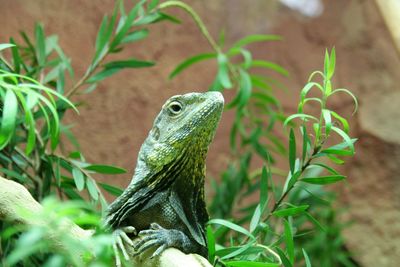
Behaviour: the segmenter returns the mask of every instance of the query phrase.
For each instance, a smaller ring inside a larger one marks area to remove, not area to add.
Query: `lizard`
[[[154,122],[153,126],[141,147],[138,156],[137,163],[132,180],[124,192],[106,209],[105,224],[113,230],[115,241],[113,246],[116,253],[117,266],[121,264],[118,254],[118,247],[122,252],[125,259],[130,260],[123,243],[133,246],[135,250],[134,256],[138,255],[150,248],[156,249],[151,257],[159,256],[166,248],[174,247],[185,253],[197,253],[207,258],[207,243],[205,235],[205,225],[209,218],[206,206],[204,192],[205,170],[205,160],[209,145],[213,138],[223,110],[224,99],[221,93],[215,91],[202,93],[191,93],[174,96],[167,100]],[[142,238],[135,244],[130,237],[138,235]]]

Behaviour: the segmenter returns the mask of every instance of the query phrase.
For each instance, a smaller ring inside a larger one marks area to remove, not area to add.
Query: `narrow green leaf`
[[[116,61],[110,62],[104,65],[105,69],[128,68],[138,68],[154,66],[155,62],[137,60],[135,59],[128,59],[130,60]]]
[[[255,238],[250,232],[241,226],[238,225],[229,221],[222,219],[212,219],[207,223],[210,224],[216,224],[224,226],[231,229],[235,231],[243,234],[253,239]]]
[[[328,137],[330,133],[332,127],[331,116],[330,110],[324,109],[322,109],[322,113],[325,123],[325,133]]]
[[[290,129],[289,140],[289,163],[291,174],[294,174],[295,170],[296,152],[296,141],[294,133],[293,128]]]
[[[294,242],[293,238],[292,227],[290,223],[286,220],[285,219],[283,220],[284,224],[284,235],[285,239],[286,249],[290,263],[293,265],[294,263]]]
[[[112,69],[104,69],[98,72],[93,76],[89,78],[86,82],[89,83],[93,83],[98,82],[120,71],[122,69],[120,68],[116,68]]]
[[[149,33],[149,30],[147,29],[143,29],[135,31],[134,31],[127,34],[121,41],[121,43],[128,43],[138,41],[143,39],[147,37]]]
[[[25,184],[28,180],[28,178],[24,177],[21,173],[8,169],[4,168],[0,168],[0,172],[1,172],[5,175],[6,175],[15,179],[19,182]]]
[[[268,183],[270,175],[270,172],[268,175],[269,169],[268,171],[265,165],[264,165],[262,169],[260,183],[260,204],[263,210],[266,206],[266,205],[268,198]]]
[[[335,183],[342,180],[346,178],[345,176],[341,175],[332,175],[328,176],[312,177],[306,177],[301,179],[301,181],[312,184],[316,184],[320,185],[329,184]]]
[[[217,55],[218,67],[218,71],[217,75],[218,79],[223,87],[226,88],[232,88],[232,84],[230,80],[228,68],[228,59],[226,55],[221,53]]]
[[[336,170],[329,166],[323,163],[314,163],[311,165],[309,166],[317,166],[321,167],[325,169],[329,172],[334,175],[339,175],[339,174]]]
[[[304,249],[303,247],[302,250],[304,257],[306,265],[306,267],[312,267],[311,262],[308,255]]]
[[[251,67],[252,59],[252,55],[248,50],[244,49],[240,49],[240,53],[242,54],[244,61],[243,63],[244,69],[247,69]]]
[[[123,193],[123,190],[117,187],[112,186],[105,183],[98,183],[101,187],[109,193],[113,195],[118,197],[119,196]]]
[[[239,72],[240,77],[239,86],[239,91],[236,95],[234,99],[227,105],[227,108],[231,108],[235,106],[237,106],[240,108],[244,107],[248,102],[251,96],[252,90],[252,86],[250,77],[248,73],[244,70],[240,69]]]
[[[60,163],[60,159],[58,158],[57,157],[55,161],[54,174],[57,187],[60,187],[61,185],[61,176]]]
[[[7,43],[2,43],[4,44],[0,44],[0,51],[8,48],[16,46],[15,44]]]
[[[210,262],[214,262],[215,256],[215,239],[214,234],[210,225],[208,225],[206,229],[207,237],[208,256],[208,258]]]
[[[327,157],[332,161],[335,163],[340,165],[344,163],[344,161],[332,155],[329,155],[328,153]]]
[[[177,75],[190,66],[198,62],[203,61],[209,59],[215,58],[217,55],[214,53],[208,53],[204,54],[199,54],[189,58],[180,63],[170,74],[168,79],[172,79]]]
[[[36,48],[36,55],[39,65],[39,66],[43,67],[46,61],[46,54],[45,37],[43,27],[41,24],[36,24],[35,28]]]
[[[3,111],[1,120],[0,139],[0,149],[3,149],[7,144],[11,138],[14,131],[17,117],[18,109],[18,103],[17,98],[15,94],[11,89],[7,89],[4,99],[3,107]]]
[[[319,84],[315,82],[308,82],[302,89],[300,93],[301,101],[304,101],[308,93],[311,89],[315,87],[321,91],[323,94],[324,92],[324,91],[323,87]]]
[[[107,165],[90,165],[84,168],[87,170],[93,171],[95,172],[105,174],[122,174],[127,172],[125,169],[113,166]]]
[[[99,197],[99,192],[97,190],[96,183],[93,179],[89,178],[86,181],[86,183],[89,194],[93,200],[97,201]]]
[[[132,8],[127,16],[122,16],[120,20],[119,24],[117,28],[117,33],[114,39],[111,44],[111,49],[112,49],[119,45],[129,30],[138,14],[139,9],[141,8],[145,1],[146,0],[141,0]]]
[[[324,65],[324,76],[328,79],[326,80],[330,80],[328,78],[328,71],[330,63],[329,62],[329,54],[326,48],[325,50]]]
[[[20,73],[21,66],[21,62],[23,65],[23,61],[21,58],[18,47],[15,42],[13,38],[10,38],[10,42],[13,46],[11,48],[13,60],[14,67],[14,71],[17,73]],[[0,51],[2,50],[0,47]],[[1,43],[0,45],[1,47]]]
[[[301,129],[302,136],[303,136],[302,153],[302,163],[305,163],[306,157],[307,159],[307,154],[311,146],[311,142],[308,136],[307,130],[305,126],[303,125]]]
[[[328,148],[323,150],[319,153],[324,154],[331,154],[343,156],[349,156],[354,155],[354,152],[348,150],[342,149],[336,149]]]
[[[270,69],[286,77],[290,75],[289,74],[288,71],[279,65],[272,62],[267,61],[263,60],[253,60],[251,66],[252,67],[260,67]]]
[[[347,145],[351,152],[354,153],[354,147],[352,139],[342,130],[339,128],[332,126],[332,130],[339,134],[344,140],[344,141]]]
[[[338,120],[339,120],[343,127],[344,132],[347,133],[349,132],[349,125],[346,119],[341,116],[335,112],[334,111],[330,111],[331,115]]]
[[[72,170],[72,174],[75,182],[76,188],[80,191],[82,191],[84,188],[85,184],[85,180],[84,175],[80,170],[79,168],[75,167]]]
[[[306,216],[310,221],[312,223],[318,228],[322,231],[325,232],[328,230],[324,229],[326,228],[322,226],[320,222],[316,219],[308,212],[305,213]]]
[[[294,114],[288,117],[287,118],[284,122],[284,126],[285,126],[292,120],[296,118],[300,118],[304,120],[305,121],[307,121],[307,119],[310,119],[318,122],[318,119],[313,116],[305,114],[299,113],[295,114]]]
[[[250,232],[254,232],[254,231],[257,227],[260,221],[262,213],[262,210],[260,204],[257,205],[250,222]]]
[[[287,208],[278,210],[272,213],[276,216],[279,217],[296,216],[296,215],[303,214],[309,207],[309,205],[302,205],[300,206]]]
[[[249,35],[241,39],[235,43],[233,44],[231,49],[238,48],[242,47],[255,42],[268,41],[277,41],[282,39],[282,37],[277,35],[264,35],[258,34],[256,35]]]
[[[280,265],[276,263],[261,262],[247,261],[241,260],[237,260],[239,261],[227,261],[223,263],[227,266],[234,267],[279,267]]]
[[[277,246],[276,249],[276,250],[279,255],[282,262],[284,266],[285,267],[293,267],[293,266],[289,260],[288,259],[284,252],[281,248]]]
[[[331,79],[333,75],[335,70],[336,58],[335,48],[332,48],[329,60],[329,65],[327,75],[327,79],[329,80]]]
[[[352,97],[353,101],[354,101],[355,107],[353,113],[354,115],[358,109],[358,103],[357,99],[353,93],[347,89],[341,88],[337,89],[336,89],[330,94],[332,95],[336,93],[343,92],[347,94]]]

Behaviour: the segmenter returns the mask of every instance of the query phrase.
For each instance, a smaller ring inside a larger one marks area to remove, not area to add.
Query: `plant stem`
[[[180,1],[166,1],[168,2],[161,3],[159,6],[160,9],[162,9],[170,7],[178,7],[182,9],[188,13],[193,19],[199,28],[204,37],[205,37],[211,46],[217,53],[221,53],[221,49],[220,48],[211,36],[205,25],[198,14],[188,5]]]

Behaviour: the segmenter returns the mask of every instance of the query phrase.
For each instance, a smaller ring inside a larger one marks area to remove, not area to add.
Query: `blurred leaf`
[[[122,69],[120,68],[116,68],[112,69],[104,69],[88,79],[86,82],[89,83],[93,83],[98,82],[116,73]]]
[[[172,79],[181,72],[190,66],[198,62],[209,59],[215,58],[217,55],[214,53],[208,53],[204,54],[199,54],[189,58],[180,63],[170,74],[168,79]]]
[[[339,174],[336,170],[331,167],[328,166],[328,165],[321,163],[314,163],[311,165],[309,166],[317,166],[321,167],[325,169],[332,174],[336,175],[340,175]]]
[[[123,193],[123,190],[117,187],[115,187],[105,183],[98,183],[101,187],[109,193],[113,195],[118,197],[119,196]]]
[[[349,125],[346,119],[341,116],[335,112],[334,111],[330,111],[331,115],[335,118],[340,121],[343,127],[344,132],[347,134],[348,134],[349,130]]]
[[[138,41],[143,39],[147,37],[149,33],[150,32],[146,29],[140,29],[142,30],[138,30],[128,33],[121,41],[121,43],[128,43]]]
[[[115,166],[105,165],[96,165],[95,164],[85,167],[86,170],[94,171],[95,172],[105,174],[122,174],[127,172],[125,169],[116,167]]]
[[[242,261],[228,261],[223,263],[227,266],[236,267],[279,267],[280,265],[276,263],[260,262],[249,261],[245,261],[241,260]]]
[[[18,103],[17,98],[15,94],[11,89],[7,89],[6,92],[4,99],[3,107],[3,111],[1,120],[0,139],[0,149],[3,149],[7,144],[11,138],[14,132],[17,117],[18,109]]]
[[[80,191],[82,191],[84,188],[85,184],[85,180],[84,175],[79,169],[80,168],[74,167],[72,170],[72,174],[75,182],[76,188]]]
[[[294,243],[293,238],[292,227],[288,220],[283,220],[284,224],[284,233],[286,248],[290,263],[293,265],[294,263]]]
[[[235,231],[243,234],[251,238],[252,239],[254,239],[254,237],[249,231],[242,227],[236,224],[226,220],[222,219],[212,219],[207,223],[210,224],[216,224],[224,226],[231,229]]]
[[[262,169],[260,184],[260,204],[262,209],[264,209],[266,206],[268,199],[268,182],[271,176],[270,171],[271,170],[267,170],[266,166],[264,165]]]
[[[334,73],[335,69],[336,57],[335,48],[332,48],[329,60],[329,64],[327,74],[327,80],[330,80],[332,77]]]
[[[260,204],[257,205],[250,222],[250,232],[254,232],[254,231],[258,225],[260,221],[262,213],[262,210]]]
[[[221,53],[217,55],[218,67],[218,72],[217,76],[219,81],[224,88],[232,88],[232,84],[230,80],[228,69],[228,59],[226,55]]]
[[[293,267],[293,265],[291,263],[288,259],[284,252],[280,247],[276,247],[276,250],[279,255],[282,262],[284,266],[285,267]]]
[[[13,47],[16,45],[14,44],[7,43],[4,43],[0,44],[0,51],[8,48]]]
[[[354,101],[355,107],[353,113],[354,115],[358,109],[358,103],[357,99],[354,94],[347,89],[341,88],[337,89],[336,89],[330,94],[332,95],[336,93],[343,92],[347,94],[352,97],[353,101]]]
[[[313,116],[310,115],[297,113],[298,114],[294,114],[288,117],[287,118],[284,122],[284,126],[285,126],[292,120],[296,118],[300,118],[306,121],[308,120],[306,119],[311,119],[315,121],[318,121],[318,119]]]
[[[304,213],[309,207],[309,205],[302,205],[300,206],[287,208],[278,210],[273,212],[272,214],[278,217],[296,216],[297,215]]]
[[[128,59],[130,60],[116,61],[110,62],[104,65],[105,69],[113,69],[120,68],[118,69],[127,68],[138,68],[154,66],[155,62],[137,60],[135,59]]]
[[[93,179],[89,178],[86,181],[87,188],[90,195],[93,200],[97,201],[99,197],[99,191],[98,193],[97,188],[95,183],[96,183]]]
[[[214,262],[215,256],[215,239],[214,234],[212,230],[211,226],[208,225],[206,228],[207,238],[208,256],[208,258],[210,262]]]
[[[353,140],[342,130],[341,129],[334,126],[332,126],[332,130],[339,134],[344,140],[344,141],[352,153],[354,153],[354,149]]]
[[[228,104],[227,103],[227,108],[231,108],[235,106],[238,106],[238,108],[241,108],[245,106],[248,102],[251,96],[252,87],[251,80],[249,74],[245,71],[241,69],[239,70],[240,78],[239,91],[233,100]]]
[[[296,141],[294,133],[293,128],[290,129],[289,140],[289,160],[290,170],[293,175],[295,171],[296,151]]]
[[[289,75],[288,71],[282,67],[275,63],[263,60],[253,60],[251,66],[252,67],[260,67],[270,69],[286,77]]]
[[[322,231],[325,232],[328,230],[324,229],[326,228],[322,226],[320,222],[316,219],[308,212],[305,213],[305,214],[308,219],[317,227]]]
[[[46,61],[46,54],[45,37],[43,29],[43,26],[40,24],[36,24],[35,27],[36,48],[36,55],[38,62],[39,66],[43,67]]]
[[[345,176],[341,175],[331,175],[329,176],[311,177],[310,178],[306,177],[307,178],[301,178],[301,181],[312,184],[317,184],[321,185],[334,183],[341,180],[345,179]]]
[[[325,132],[327,136],[329,135],[332,127],[331,116],[331,115],[330,111],[326,109],[322,109],[322,113],[325,123]]]
[[[306,265],[306,267],[312,267],[310,260],[308,255],[304,249],[303,247],[302,250],[304,257]]]
[[[113,40],[110,47],[112,49],[119,45],[129,30],[138,14],[138,12],[142,5],[144,4],[145,0],[141,0],[132,8],[127,16],[122,16],[119,23],[120,27],[117,27],[116,35]]]
[[[233,44],[231,49],[238,48],[242,47],[255,42],[268,41],[275,41],[283,39],[280,37],[282,36],[274,35],[263,35],[260,34],[256,35],[249,35],[241,39],[235,43]]]

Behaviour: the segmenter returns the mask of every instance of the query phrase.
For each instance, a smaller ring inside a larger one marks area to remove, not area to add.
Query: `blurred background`
[[[290,76],[281,80],[289,90],[276,92],[286,114],[295,113],[300,89],[306,84],[310,72],[322,68],[324,49],[335,47],[337,55],[335,86],[350,89],[359,99],[361,109],[349,120],[352,127],[352,136],[359,138],[356,147],[356,156],[345,164],[342,171],[348,176],[347,182],[333,188],[338,194],[337,207],[346,209],[339,219],[350,223],[343,231],[346,248],[352,252],[354,260],[362,266],[396,266],[400,261],[400,126],[399,55],[376,1],[350,0],[321,1],[211,0],[185,0],[200,14],[214,38],[224,29],[227,44],[231,43],[249,34],[275,34],[283,36],[283,41],[276,43],[258,43],[251,46],[254,55],[277,63],[289,70]],[[212,82],[216,71],[210,63],[199,63],[173,80],[168,79],[169,74],[183,59],[211,49],[191,19],[179,9],[171,11],[184,22],[180,25],[156,24],[150,28],[151,33],[145,44],[136,44],[120,54],[119,58],[129,57],[133,51],[141,59],[157,61],[157,65],[151,68],[123,71],[101,83],[89,98],[82,96],[83,105],[80,109],[81,115],[69,113],[67,120],[75,125],[73,130],[88,161],[116,165],[130,170],[127,174],[105,179],[99,175],[98,180],[125,187],[129,183],[136,161],[137,153],[163,103],[172,95],[195,91],[205,91]],[[78,76],[85,71],[93,54],[93,42],[103,15],[111,12],[114,2],[110,0],[85,1],[73,0],[39,0],[33,1],[13,0],[0,0],[0,7],[3,23],[0,39],[3,43],[22,29],[32,34],[35,21],[43,22],[47,34],[58,33],[60,45],[71,59]],[[228,111],[223,114],[222,121],[209,153],[207,167],[208,176],[217,177],[227,166],[229,159],[229,133],[234,115]],[[351,98],[334,98],[333,108],[350,116],[353,106]]]

